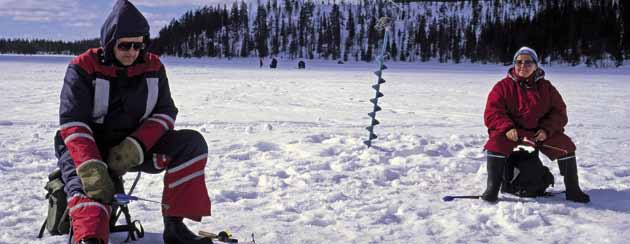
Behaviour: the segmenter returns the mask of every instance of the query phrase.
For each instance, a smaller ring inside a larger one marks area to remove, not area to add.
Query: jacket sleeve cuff
[[[150,150],[165,133],[169,130],[173,129],[174,124],[174,120],[170,116],[163,114],[155,114],[145,120],[141,125],[131,136],[139,141],[143,145],[145,150]]]
[[[508,124],[507,126],[501,127],[497,129],[501,134],[505,134],[506,133],[510,130],[516,127],[512,124]]]
[[[139,143],[137,139],[132,136],[130,136],[125,139],[131,142],[134,146],[135,150],[136,149],[138,157],[138,162],[136,162],[136,165],[139,165],[143,163],[144,161],[144,152],[146,151],[143,147],[141,143]]]
[[[547,136],[548,137],[549,137],[553,136],[556,132],[557,131],[552,129],[552,128],[544,126],[540,126],[542,127],[540,129],[544,130],[546,132]]]

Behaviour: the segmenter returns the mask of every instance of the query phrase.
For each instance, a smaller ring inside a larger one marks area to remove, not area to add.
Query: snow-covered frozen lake
[[[475,200],[441,201],[442,196],[478,194],[485,188],[485,156],[481,149],[487,138],[482,115],[487,94],[496,81],[504,77],[508,67],[498,65],[417,63],[389,63],[381,90],[385,95],[378,104],[384,108],[376,115],[381,124],[376,127],[375,148],[367,149],[361,142],[367,138],[368,113],[372,108],[368,100],[374,96],[374,64],[358,63],[336,64],[331,61],[308,61],[306,70],[296,70],[296,61],[280,61],[279,69],[258,68],[258,59],[217,60],[164,58],[174,100],[180,111],[175,128],[191,128],[202,132],[209,145],[209,159],[205,179],[213,204],[213,216],[198,223],[188,222],[193,230],[231,230],[238,239],[248,240],[253,231],[258,243],[627,243],[630,229],[630,68],[612,69],[554,66],[545,68],[547,76],[562,94],[568,106],[569,120],[566,132],[576,143],[581,186],[593,201],[585,205],[565,201],[563,195],[541,199],[524,199],[503,195],[497,205]],[[35,238],[45,215],[44,186],[47,174],[57,166],[52,144],[58,124],[59,93],[70,56],[18,56],[2,55],[0,59],[0,219],[0,243],[65,243],[67,236]],[[143,223],[147,236],[137,243],[161,243],[162,222],[159,205],[147,202],[132,202],[131,215]],[[134,195],[159,201],[162,191],[162,176],[144,174]],[[557,165],[543,158],[556,177],[555,192],[564,189]],[[121,243],[126,236],[114,233],[110,243]]]

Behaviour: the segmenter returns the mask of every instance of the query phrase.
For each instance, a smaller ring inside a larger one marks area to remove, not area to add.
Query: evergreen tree
[[[366,0],[357,2],[337,1],[288,0],[279,4],[277,0],[259,1],[256,7],[255,17],[251,23],[247,3],[243,0],[230,4],[220,4],[188,11],[162,28],[156,38],[152,39],[149,51],[160,54],[187,57],[231,57],[235,56],[248,57],[255,51],[257,56],[286,55],[290,58],[309,58],[320,57],[346,60],[350,59],[371,61],[384,45],[393,59],[412,62],[419,61],[428,61],[435,58],[441,62],[461,62],[463,58],[473,62],[510,63],[515,50],[522,46],[529,46],[537,50],[542,63],[567,63],[573,65],[584,63],[591,66],[622,65],[630,56],[630,9],[628,1],[608,0],[594,1],[590,0],[560,1],[545,0],[439,1],[418,1],[416,5],[404,4],[402,9],[396,9],[385,1]],[[92,40],[68,42],[33,39],[0,39],[0,53],[49,53],[80,54],[88,48],[99,46],[97,39]],[[376,20],[382,16],[393,16],[395,11],[399,11],[395,24],[403,24],[397,31],[395,26],[389,42],[382,44],[383,32],[374,28]],[[470,10],[470,15],[461,13]]]
[[[355,28],[354,17],[352,12],[352,8],[348,8],[348,17],[346,25],[346,30],[348,34],[347,35],[344,50],[343,60],[348,62],[348,58],[350,54],[351,55],[353,49],[355,37]]]
[[[249,25],[249,16],[248,8],[247,4],[243,1],[241,1],[239,12],[240,21],[242,28],[241,30],[242,34],[241,46],[240,55],[242,57],[248,57],[252,48],[251,41]]]
[[[397,60],[398,56],[398,48],[396,44],[396,42],[394,38],[392,38],[391,43],[392,43],[390,48],[389,55],[391,59],[396,60]]]
[[[370,62],[373,58],[373,50],[371,50],[375,47],[378,47],[379,34],[375,27],[376,25],[376,19],[373,15],[372,17],[371,15],[369,23],[367,27],[368,32],[367,33],[367,47],[366,56],[363,61]]]
[[[229,31],[226,30],[224,35],[223,36],[222,40],[223,52],[223,56],[227,58],[231,58],[232,56],[231,46],[230,42]]]
[[[311,0],[306,0],[301,7],[300,10],[298,22],[298,40],[299,58],[303,58],[305,54],[305,50],[307,47],[308,35],[311,28],[311,18],[313,14],[314,4]]]
[[[280,45],[280,41],[278,23],[278,18],[273,18],[275,19],[272,19],[271,23],[274,23],[272,29],[274,30],[272,33],[272,37],[271,41],[272,51],[271,50],[272,55],[277,56],[279,53]]]
[[[618,21],[621,23],[623,31],[618,34],[621,35],[623,51],[625,55],[624,59],[630,59],[630,2],[621,0],[623,1],[619,1],[620,6],[619,8],[621,13]]]
[[[255,46],[258,51],[258,56],[262,58],[268,56],[269,52],[267,45],[268,36],[269,36],[267,24],[267,11],[265,7],[261,6],[257,7],[257,12],[254,24],[254,38]]]
[[[339,59],[341,51],[341,15],[338,4],[333,4],[330,16],[330,35],[331,45],[329,48],[331,49],[332,59]]]

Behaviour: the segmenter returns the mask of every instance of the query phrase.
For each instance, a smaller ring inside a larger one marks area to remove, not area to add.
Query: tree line
[[[614,0],[526,0],[416,1],[400,0],[395,4],[382,0],[364,0],[357,2],[326,0],[317,2],[310,0],[267,0],[263,2],[250,5],[242,1],[190,10],[161,29],[157,38],[152,39],[151,50],[160,54],[184,57],[214,57],[223,58],[246,57],[283,57],[288,58],[372,61],[383,46],[387,50],[389,59],[408,62],[424,62],[433,60],[439,62],[510,63],[514,52],[521,46],[527,45],[537,50],[543,63],[565,63],[573,65],[583,64],[596,66],[621,65],[630,57],[630,31],[630,2]],[[383,15],[393,19],[388,43],[383,43],[384,31],[374,27]],[[24,47],[25,40],[0,40],[0,52],[5,52],[6,43],[20,43],[20,50],[34,50],[32,46],[42,47],[42,44]],[[58,48],[66,44],[57,42],[44,50],[51,52],[62,50],[66,52],[82,52],[81,48]]]
[[[99,39],[94,39],[74,41],[57,41],[41,39],[26,39],[22,38],[12,39],[8,39],[0,38],[0,53],[27,54],[53,54],[76,55],[85,52],[87,49],[100,46]]]

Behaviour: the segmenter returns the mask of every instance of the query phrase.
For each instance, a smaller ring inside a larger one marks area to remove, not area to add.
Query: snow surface
[[[545,67],[548,76],[567,101],[570,121],[565,130],[576,142],[581,185],[593,200],[585,205],[565,201],[562,195],[543,199],[524,199],[503,195],[497,205],[475,200],[441,201],[442,196],[477,194],[485,188],[485,156],[481,149],[487,137],[481,116],[487,94],[496,81],[504,77],[507,67],[497,65],[418,63],[389,63],[381,91],[386,95],[379,101],[384,110],[376,114],[381,123],[376,128],[375,148],[367,149],[361,142],[367,138],[368,113],[372,108],[368,100],[374,96],[374,64],[358,63],[336,64],[331,61],[307,61],[307,70],[295,69],[297,61],[280,60],[279,69],[258,68],[257,59],[214,60],[164,58],[173,96],[180,111],[175,127],[196,129],[203,133],[209,145],[209,161],[206,170],[206,181],[213,203],[213,215],[199,223],[187,222],[193,230],[231,230],[241,241],[250,239],[253,231],[258,243],[626,243],[630,232],[630,162],[628,158],[630,129],[630,69],[593,69],[561,66]],[[65,243],[67,236],[35,238],[45,214],[44,186],[47,173],[57,167],[52,144],[57,125],[59,93],[69,56],[18,56],[2,55],[0,59],[0,189],[0,243]],[[137,243],[161,243],[162,224],[158,205],[148,202],[135,202],[130,205],[132,216],[142,221],[148,236]],[[157,200],[161,198],[163,176],[144,174],[135,196]],[[564,189],[556,164],[544,158],[544,162],[556,176],[555,192]],[[127,237],[121,233],[112,235],[110,243],[120,243]]]

